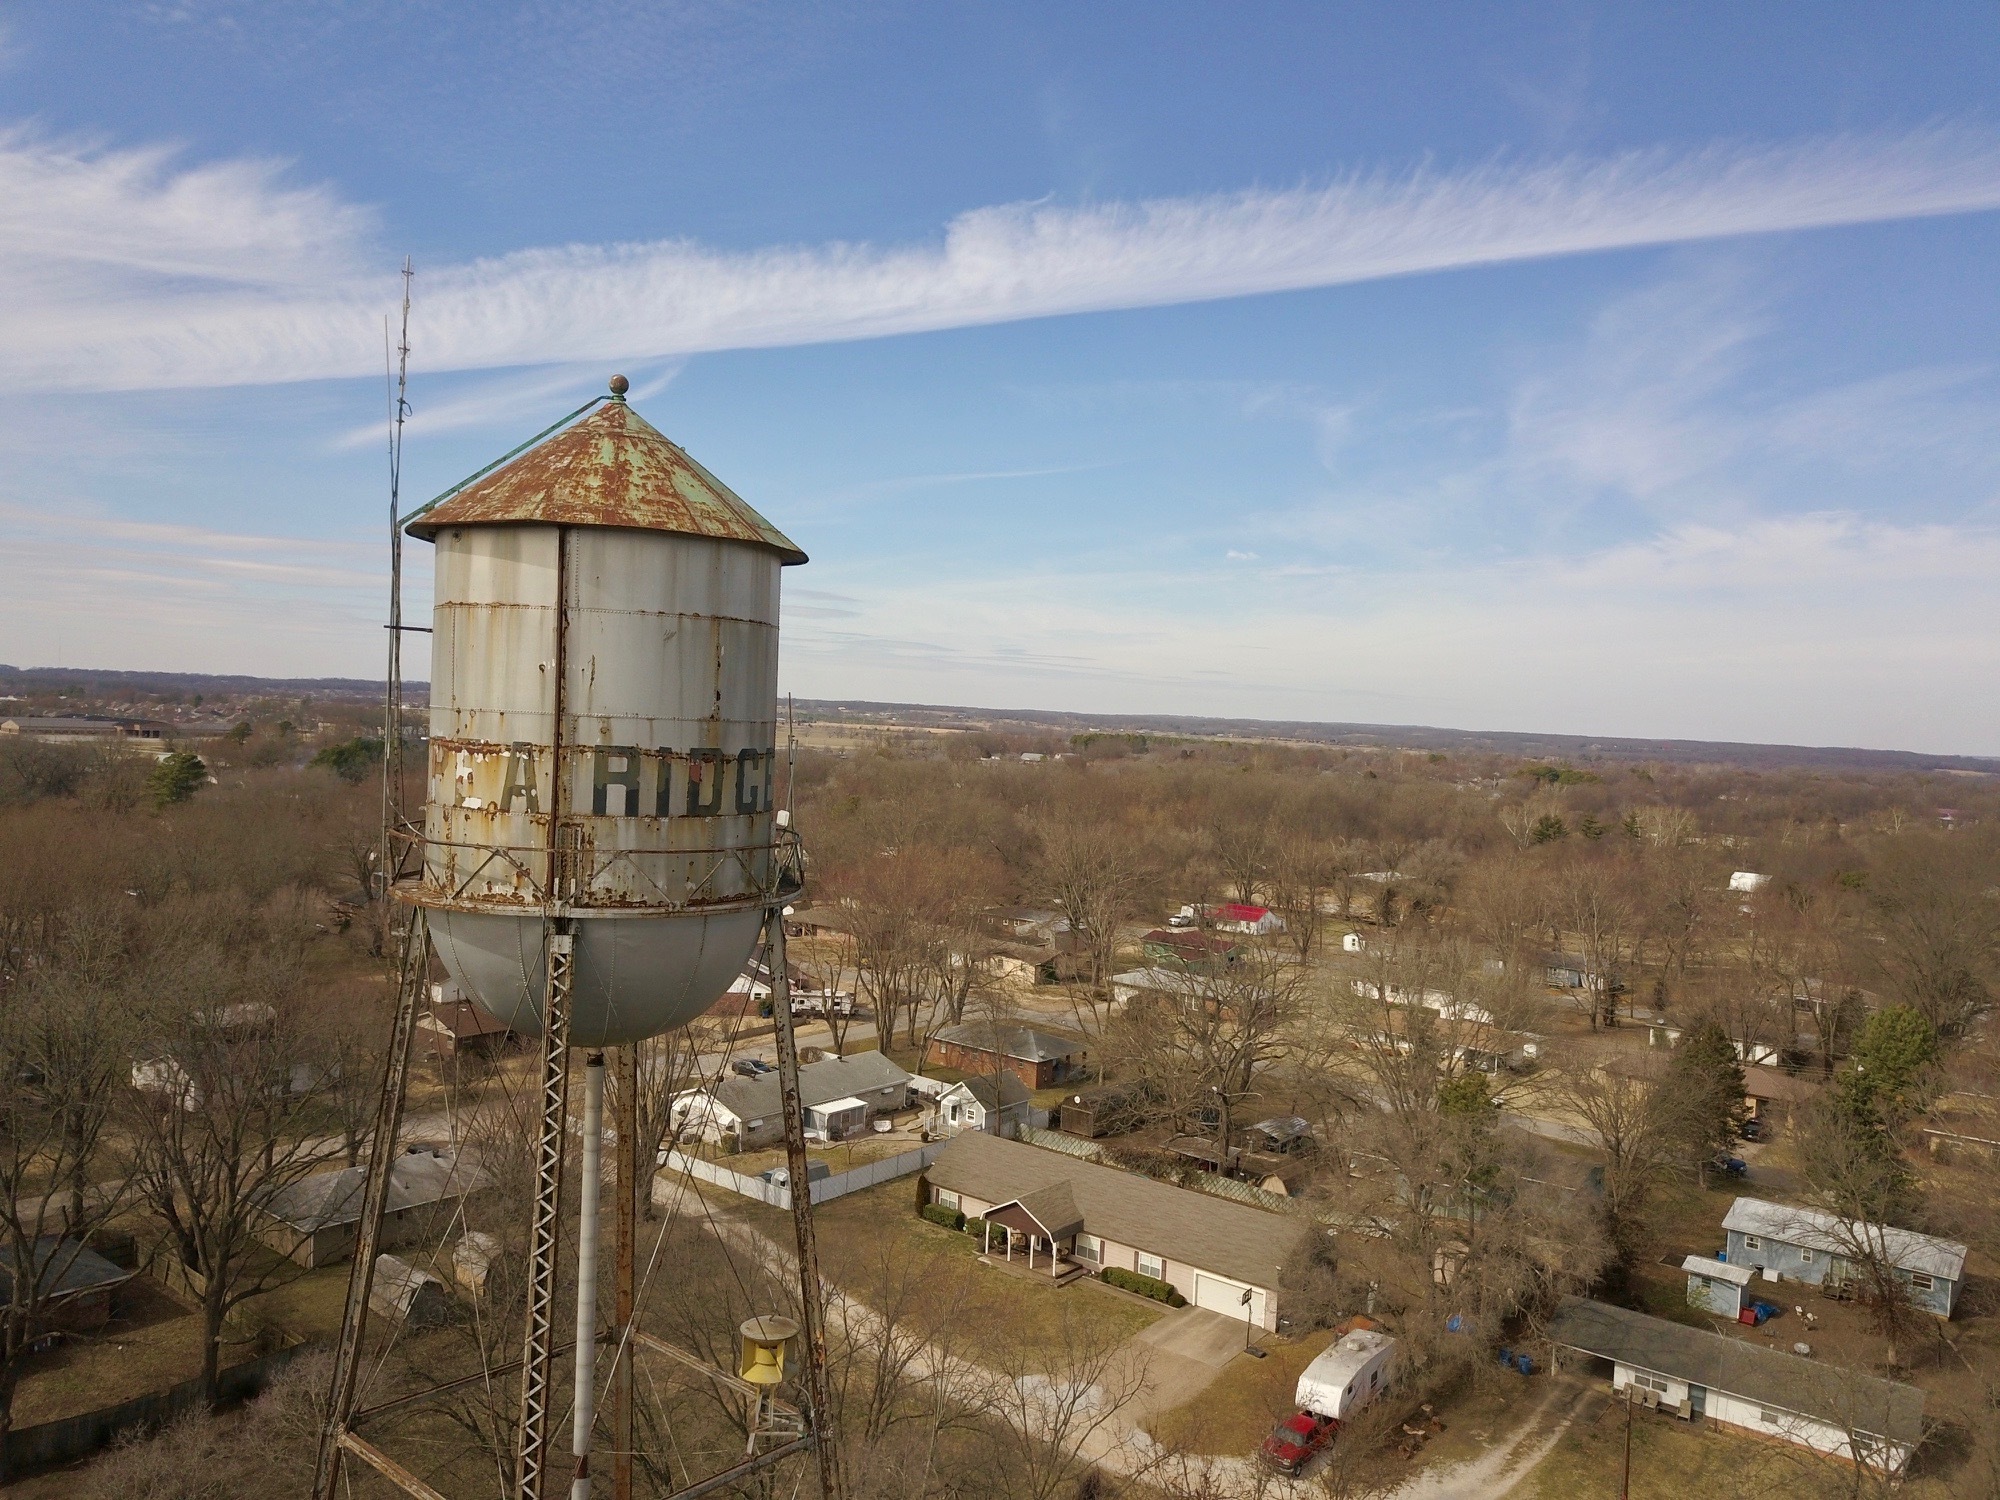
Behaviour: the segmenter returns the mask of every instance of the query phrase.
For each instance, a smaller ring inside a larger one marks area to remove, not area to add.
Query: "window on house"
[[[1073,1253],[1075,1259],[1092,1263],[1098,1263],[1101,1255],[1101,1243],[1092,1236],[1080,1234],[1075,1239]]]
[[[1813,1263],[1815,1258],[1815,1252],[1809,1248],[1800,1250],[1802,1263],[1809,1264]]]
[[[1165,1266],[1162,1258],[1148,1255],[1142,1252],[1137,1255],[1137,1267],[1138,1274],[1161,1280],[1165,1280]]]
[[[1760,1409],[1759,1417],[1762,1424],[1771,1427],[1780,1427],[1785,1423],[1786,1417],[1784,1413],[1770,1409]]]
[[[1744,1235],[1743,1239],[1744,1249],[1754,1251],[1763,1249],[1761,1239],[1756,1235]]]
[[[1909,1284],[1913,1290],[1929,1292],[1934,1289],[1934,1278],[1928,1274],[1912,1272],[1909,1276]]]
[[[954,1210],[960,1209],[961,1203],[960,1196],[957,1192],[940,1188],[936,1190],[936,1201],[939,1206]]]
[[[1640,1388],[1651,1390],[1663,1395],[1667,1393],[1668,1385],[1664,1378],[1636,1372],[1631,1378],[1630,1384]]]

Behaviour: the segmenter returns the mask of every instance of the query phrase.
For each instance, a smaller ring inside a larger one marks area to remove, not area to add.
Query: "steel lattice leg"
[[[541,1075],[541,1114],[530,1244],[518,1468],[520,1500],[541,1500],[551,1424],[551,1380],[554,1349],[562,1177],[565,1157],[570,1004],[573,975],[573,937],[565,922],[551,927],[546,946],[546,988]]]
[[[396,1159],[416,1016],[428,976],[429,950],[425,913],[419,907],[412,912],[401,955],[397,1003],[383,1077],[383,1085],[370,1138],[367,1173],[326,1422],[321,1435],[313,1490],[314,1500],[328,1500],[335,1494],[344,1453],[342,1442],[354,1409],[357,1382],[391,1170]]]

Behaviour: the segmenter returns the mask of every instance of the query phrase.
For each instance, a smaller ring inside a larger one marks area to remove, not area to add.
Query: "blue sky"
[[[802,696],[1830,743],[2000,754],[1994,583],[2000,578],[2000,125],[1994,98],[2000,15],[1992,6],[1632,6],[306,5],[0,6],[0,661],[362,677],[379,672],[384,500],[382,326],[405,252],[418,266],[406,496],[424,500],[626,372],[641,410],[801,542],[814,562],[787,575],[783,681]],[[413,608],[427,605],[427,549],[414,544]]]

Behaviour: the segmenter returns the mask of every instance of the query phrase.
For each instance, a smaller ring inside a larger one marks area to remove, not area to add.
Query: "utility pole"
[[[1629,1382],[1624,1389],[1625,1423],[1623,1469],[1620,1500],[1629,1500],[1630,1488],[1632,1415],[1632,1386]]]

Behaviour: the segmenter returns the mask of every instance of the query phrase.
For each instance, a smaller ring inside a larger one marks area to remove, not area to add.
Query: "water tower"
[[[559,914],[573,926],[570,1044],[598,1048],[661,1034],[707,1010],[740,972],[757,938],[772,884],[780,570],[806,555],[627,404],[619,393],[589,416],[417,513],[407,533],[436,545],[425,868],[420,893],[440,960],[466,990],[517,1032],[541,1031],[545,999],[544,921]]]
[[[596,1274],[605,1048],[625,1046],[684,1025],[718,1000],[766,933],[776,974],[784,973],[781,903],[796,888],[775,798],[779,783],[776,706],[781,568],[807,561],[800,549],[628,405],[623,377],[602,397],[414,513],[405,530],[436,548],[428,776],[419,872],[397,883],[397,894],[414,906],[383,1110],[378,1119],[317,1492],[329,1494],[344,1450],[380,1468],[387,1459],[350,1428],[373,1256],[408,1066],[409,1032],[430,949],[467,994],[516,1031],[541,1035],[541,1120],[522,1370],[519,1495],[539,1498],[552,1422],[551,1381],[570,1047],[586,1049],[575,1332],[574,1496],[586,1497],[597,1358]],[[795,1181],[807,1181],[788,1000],[780,993],[778,1041]],[[630,1153],[621,1159],[620,1322],[632,1317],[626,1218],[640,1165]],[[822,1348],[815,1270],[803,1278],[809,1361]],[[809,1202],[794,1206],[803,1268],[813,1267]],[[617,1134],[629,1146],[636,1128],[626,1119]]]

